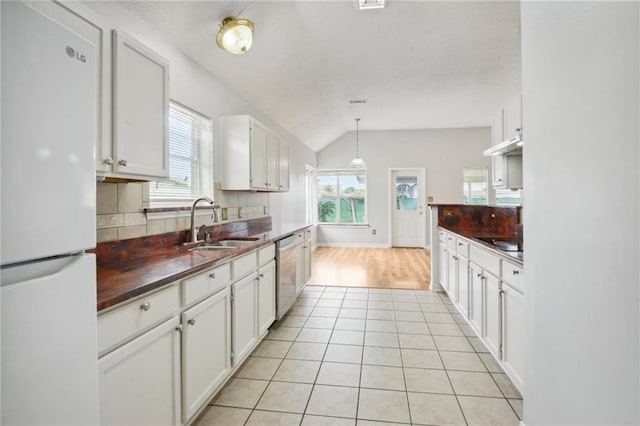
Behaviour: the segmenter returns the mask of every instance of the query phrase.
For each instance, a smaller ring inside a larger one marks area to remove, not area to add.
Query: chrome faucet
[[[205,201],[212,205],[212,211],[213,213],[212,218],[215,223],[219,222],[218,214],[217,210],[221,207],[208,197],[203,196],[194,200],[191,207],[191,242],[193,243],[200,242],[197,238],[197,233],[195,225],[195,213],[196,205],[201,201]]]

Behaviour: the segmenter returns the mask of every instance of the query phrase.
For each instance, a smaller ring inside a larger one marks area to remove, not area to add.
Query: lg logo
[[[86,63],[86,56],[78,52],[73,48],[69,46],[67,46],[65,50],[67,55],[71,58],[74,58],[84,63]]]

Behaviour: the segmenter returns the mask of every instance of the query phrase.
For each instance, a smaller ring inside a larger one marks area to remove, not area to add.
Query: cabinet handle
[[[192,326],[195,325],[196,322],[195,319],[189,319],[187,322],[188,324]]]
[[[502,179],[497,179],[498,182],[502,182]]]
[[[151,306],[149,302],[144,302],[144,303],[140,305],[140,309],[145,312],[150,310]]]
[[[179,332],[182,332],[183,326],[184,325],[180,324],[179,325],[175,327],[175,330]]]
[[[209,278],[213,279],[217,278],[216,277],[215,273],[211,273],[210,275],[209,273]]]
[[[103,163],[107,165],[113,165],[114,163],[112,158],[107,158],[103,160]]]
[[[512,273],[514,275],[518,275],[519,273],[519,271],[515,270],[513,270]]]
[[[128,166],[127,165],[127,160],[123,159],[122,159],[117,163],[120,165],[124,167]]]
[[[521,132],[521,128],[517,128],[515,129],[516,133],[520,133]]]
[[[482,276],[482,274],[478,273],[476,275],[477,278],[481,278]]]

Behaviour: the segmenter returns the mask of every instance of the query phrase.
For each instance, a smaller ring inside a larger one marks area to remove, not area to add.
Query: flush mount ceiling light
[[[249,19],[228,17],[223,20],[217,35],[217,43],[220,48],[234,54],[244,54],[249,50],[252,44],[252,40],[254,25]]]
[[[385,6],[385,0],[359,0],[359,8],[362,10],[375,9],[384,8]]]
[[[356,124],[356,157],[352,160],[350,164],[350,168],[358,168],[356,169],[366,168],[366,164],[362,158],[360,158],[359,153],[359,142],[358,138],[359,132],[359,124],[360,118],[355,118]]]

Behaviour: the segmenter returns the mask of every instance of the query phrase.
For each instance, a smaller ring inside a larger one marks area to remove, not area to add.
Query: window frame
[[[171,153],[171,138],[168,142],[169,173],[171,177],[171,159],[177,159],[183,162],[188,162],[192,171],[196,170],[198,174],[197,188],[191,188],[189,194],[182,194],[175,196],[168,196],[162,192],[157,193],[153,188],[171,180],[169,177],[166,181],[148,182],[148,199],[147,208],[177,208],[190,206],[194,199],[203,195],[214,199],[215,193],[214,185],[213,136],[213,119],[175,100],[170,100],[169,107],[168,127],[171,123],[171,112],[175,109],[180,113],[188,116],[194,122],[198,119],[198,127],[191,125],[190,148],[193,153],[193,144],[195,140],[202,145],[195,150],[200,152],[200,157],[186,156],[182,153]],[[169,129],[169,139],[172,131]],[[208,132],[203,131],[205,127]],[[197,135],[193,134],[197,131]]]
[[[368,226],[368,176],[367,169],[316,169],[316,184],[315,186],[317,195],[315,205],[318,226],[357,227]],[[344,199],[340,196],[342,191],[339,176],[355,176],[360,175],[364,176],[364,215],[363,222],[341,222],[341,200]],[[336,180],[336,222],[320,222],[320,218],[317,214],[320,200],[320,194],[318,190],[318,178],[328,176],[333,176]]]
[[[464,205],[489,205],[489,172],[488,167],[482,166],[470,166],[468,167],[463,167],[463,188],[462,201]],[[472,195],[471,186],[474,183],[484,183],[484,202],[480,203],[473,203],[467,200],[472,200],[471,193]],[[467,180],[466,171],[482,171],[484,175],[484,180]]]

